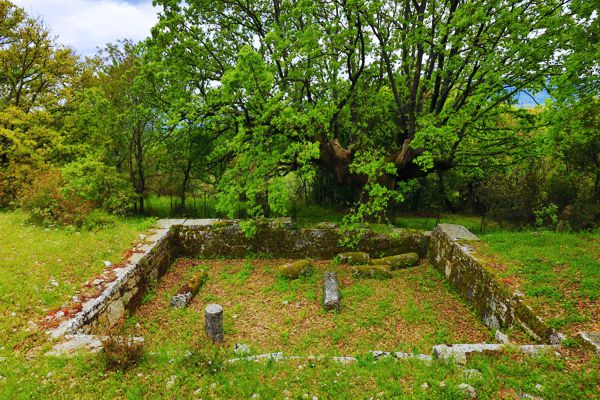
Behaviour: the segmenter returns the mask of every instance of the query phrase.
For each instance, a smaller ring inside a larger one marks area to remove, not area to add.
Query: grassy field
[[[316,261],[313,275],[291,281],[278,277],[276,268],[287,260],[206,260],[180,259],[160,281],[152,295],[127,322],[129,333],[146,338],[151,352],[160,347],[185,348],[196,342],[203,325],[202,316],[207,303],[218,303],[224,306],[225,347],[232,348],[237,342],[246,344],[257,353],[283,352],[290,355],[347,355],[364,354],[374,350],[413,352],[430,354],[433,344],[452,343],[475,343],[493,340],[493,335],[459,299],[449,288],[441,276],[426,263],[413,268],[395,271],[389,280],[357,279],[352,276],[348,265],[338,265],[329,261]],[[172,309],[169,305],[171,297],[191,276],[199,268],[209,273],[208,282],[186,309]],[[324,271],[336,271],[340,282],[343,308],[340,313],[324,312],[321,305]]]
[[[208,350],[202,333],[201,316],[191,308],[182,312],[193,324],[195,317],[197,331],[184,327],[177,332],[178,318],[168,315],[149,328],[135,316],[127,320],[133,330],[137,322],[148,331],[148,346],[137,365],[125,370],[109,370],[103,355],[82,354],[73,358],[47,357],[42,354],[52,346],[33,325],[46,312],[68,300],[85,281],[103,269],[103,260],[118,261],[123,253],[151,224],[152,220],[132,219],[121,221],[112,228],[78,233],[71,229],[45,229],[27,224],[22,212],[0,212],[0,399],[50,398],[54,399],[229,398],[283,398],[356,399],[381,398],[460,399],[465,397],[457,387],[463,382],[475,387],[479,399],[517,399],[524,393],[551,399],[598,399],[600,376],[600,360],[574,346],[563,348],[563,359],[549,355],[528,359],[517,353],[498,357],[482,356],[469,361],[466,367],[479,369],[482,378],[464,376],[463,369],[454,365],[435,362],[428,364],[413,360],[374,360],[367,355],[360,355],[358,363],[344,366],[327,361],[294,360],[258,363],[254,362],[227,363],[222,360],[235,356],[230,346]],[[390,306],[403,310],[410,323],[418,325],[425,316],[422,310],[436,312],[438,293],[428,295],[426,282],[442,279],[432,270],[419,272],[426,275],[407,278],[410,284],[396,289],[426,295],[412,306],[387,300]],[[548,233],[535,251],[551,260],[565,252],[560,246],[573,246],[582,253],[594,254],[596,236],[575,233],[571,242],[561,234]],[[482,236],[495,251],[508,259],[525,257],[532,241],[518,238],[521,233],[506,233],[507,237],[497,236]],[[293,302],[307,298],[319,300],[319,293],[302,286],[311,282],[300,282],[299,292],[282,286],[273,277],[271,289],[259,294]],[[244,260],[230,266],[231,277],[223,278],[228,285],[237,286],[245,279],[250,282],[254,273]],[[588,268],[591,274],[579,272],[586,260],[573,263],[574,255],[570,253],[563,258],[575,276],[598,276],[593,264]],[[345,294],[344,302],[362,296],[378,296],[362,284]],[[146,298],[146,304],[167,299],[167,291],[161,293],[158,287]],[[159,322],[165,322],[173,339],[163,342],[151,340],[165,334]],[[378,302],[376,315],[385,319],[386,304]],[[438,332],[445,333],[441,321],[426,321],[426,325],[439,326]],[[285,323],[275,334],[278,341],[284,338]],[[522,239],[522,254],[513,253]],[[430,338],[420,338],[421,346],[429,345]],[[207,294],[202,291],[198,301],[208,301]],[[328,318],[345,318],[343,309],[340,315],[330,314]],[[584,286],[580,285],[579,291],[589,297]],[[186,331],[192,336],[179,340]],[[526,270],[517,273],[529,276]],[[190,271],[180,271],[182,277]],[[410,350],[410,345],[398,348]]]
[[[502,280],[514,288],[523,291],[534,307],[548,322],[552,326],[563,331],[567,334],[573,334],[579,331],[600,331],[600,233],[532,232],[496,232],[480,236],[488,246],[482,248],[497,262],[493,263]]]
[[[154,224],[154,220],[133,218],[120,220],[115,226],[94,231],[77,231],[73,229],[49,229],[28,224],[26,214],[17,211],[0,213],[0,329],[2,333],[2,342],[5,347],[19,349],[25,338],[35,331],[32,327],[41,317],[70,299],[86,280],[104,270],[104,260],[115,262],[120,260],[124,252],[130,248],[140,233],[144,232]]]

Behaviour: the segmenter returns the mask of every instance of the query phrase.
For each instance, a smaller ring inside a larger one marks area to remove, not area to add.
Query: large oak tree
[[[345,1],[340,0],[296,1],[264,0],[191,1],[156,0],[164,8],[153,34],[154,53],[180,88],[183,82],[189,96],[189,102],[170,105],[172,112],[214,128],[216,156],[232,161],[222,181],[222,206],[232,211],[242,199],[254,214],[260,214],[259,200],[266,192],[275,204],[282,177],[292,171],[310,176],[315,164],[333,173],[339,183],[351,186],[362,200],[380,200],[379,208],[392,196],[399,182],[457,166],[476,166],[494,156],[523,147],[531,124],[531,115],[514,107],[516,94],[543,89],[551,77],[561,72],[563,50],[570,27],[569,1],[465,0]]]

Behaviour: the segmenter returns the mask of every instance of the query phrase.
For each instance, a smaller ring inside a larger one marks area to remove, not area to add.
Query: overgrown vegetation
[[[480,215],[485,221],[566,230],[590,229],[597,226],[600,213],[600,173],[598,115],[598,17],[592,2],[558,1],[409,2],[262,1],[256,2],[156,1],[160,19],[147,40],[137,43],[126,41],[106,45],[95,57],[84,59],[60,44],[42,20],[33,18],[7,0],[0,2],[0,206],[25,208],[38,223],[82,226],[90,219],[109,220],[100,213],[115,215],[138,213],[242,217],[297,215],[300,208],[313,204],[341,210],[345,228],[360,235],[362,221],[393,220],[396,214],[419,211],[434,214],[459,211]],[[517,99],[543,90],[549,91],[552,101],[531,110],[519,107]]]
[[[168,310],[170,276],[193,274],[195,261],[152,285],[142,300],[141,314],[126,319],[124,330],[142,330],[148,341],[146,351],[113,339],[105,356],[79,355],[72,359],[41,357],[51,345],[38,326],[42,317],[70,299],[84,282],[102,271],[105,261],[117,262],[135,239],[155,222],[143,215],[245,218],[244,232],[252,236],[259,218],[290,215],[301,228],[329,220],[345,227],[348,244],[357,240],[366,227],[387,233],[394,226],[430,230],[439,222],[459,223],[482,236],[504,282],[522,291],[550,324],[570,335],[581,329],[598,331],[600,188],[600,29],[597,0],[492,0],[406,1],[154,0],[160,16],[149,37],[138,44],[125,39],[106,46],[87,59],[60,43],[41,17],[32,17],[8,0],[0,0],[0,398],[191,398],[459,398],[459,383],[474,385],[478,398],[519,398],[524,393],[549,399],[598,398],[599,360],[575,346],[563,348],[564,357],[482,356],[469,361],[468,368],[478,368],[482,378],[468,379],[455,364],[378,360],[361,353],[357,363],[344,367],[324,360],[228,363],[232,346],[214,350],[201,340],[201,309]],[[210,261],[216,280],[240,301],[228,304],[225,329],[229,337],[264,339],[254,350],[269,350],[272,343],[304,354],[351,349],[360,352],[378,344],[411,352],[479,330],[469,313],[449,324],[453,307],[464,308],[444,287],[436,271],[420,269],[405,275],[406,281],[356,281],[344,286],[345,312],[326,315],[308,307],[327,328],[298,332],[295,326],[311,322],[309,310],[286,316],[280,309],[318,303],[319,274],[288,282],[254,261]],[[232,318],[262,307],[256,297],[271,299],[278,318],[248,328]],[[227,300],[211,281],[195,303]],[[545,104],[525,108],[521,99],[542,91],[550,95]],[[330,265],[348,284],[352,278],[335,263]],[[163,307],[146,321],[139,317],[157,305]],[[385,335],[398,330],[404,343]]]
[[[228,345],[216,352],[203,338],[201,312],[193,307],[186,310],[171,310],[168,305],[171,297],[182,282],[210,264],[220,265],[211,269],[214,293],[206,286],[195,299],[200,303],[224,300],[216,285],[218,280],[235,294],[277,299],[278,311],[286,300],[291,308],[298,301],[318,304],[320,299],[318,274],[296,281],[278,279],[273,268],[264,289],[252,291],[249,287],[262,270],[255,266],[258,260],[195,260],[183,268],[174,267],[158,284],[139,312],[149,311],[150,319],[138,314],[125,320],[125,327],[130,333],[142,327],[147,346],[137,364],[127,369],[106,370],[107,364],[103,355],[82,354],[70,359],[42,356],[51,346],[44,334],[31,326],[49,311],[68,300],[84,282],[103,269],[103,259],[117,262],[139,232],[151,225],[152,221],[121,220],[113,228],[79,233],[72,229],[46,229],[28,224],[26,214],[19,212],[0,212],[0,299],[2,303],[0,325],[0,398],[48,397],[81,398],[135,398],[155,396],[245,398],[257,393],[263,398],[307,395],[328,398],[378,396],[385,398],[457,398],[459,383],[468,383],[476,388],[479,398],[518,397],[522,392],[550,399],[596,398],[599,366],[598,360],[575,347],[562,349],[563,357],[524,358],[516,354],[499,357],[479,357],[470,361],[466,368],[477,368],[483,377],[466,379],[460,367],[440,363],[424,364],[419,361],[374,360],[361,352],[385,337],[385,333],[373,336],[363,345],[357,343],[358,363],[344,366],[326,361],[306,360],[258,363],[254,362],[226,363],[225,359],[238,357]],[[405,351],[426,351],[428,343],[443,342],[473,329],[470,322],[462,333],[445,323],[446,315],[439,316],[439,299],[448,307],[447,296],[440,297],[441,276],[434,270],[402,270],[406,286],[382,290],[383,281],[358,281],[344,288],[343,300],[347,307],[361,307],[363,303],[372,305],[362,318],[354,318],[359,309],[343,309],[341,314],[328,316],[341,322],[340,328],[329,331],[333,346],[344,346],[350,335],[345,325],[367,332],[394,317],[419,330],[436,327],[427,334],[396,348]],[[568,264],[573,277],[582,276],[596,280],[597,270],[584,267],[586,254],[593,256],[596,237],[580,233],[559,233],[499,232],[481,236],[495,250],[514,258],[546,254],[549,268],[556,260]],[[275,324],[268,346],[252,346],[253,351],[273,351],[274,344],[280,344],[290,351],[312,353],[312,346],[325,336],[298,338],[290,332],[295,323]],[[242,335],[243,331],[234,323],[233,314],[244,310],[245,305],[233,304],[228,309],[225,327],[229,335]],[[585,293],[569,291],[560,303],[577,302]],[[436,222],[434,218],[420,221],[414,217],[407,222],[416,227],[426,227]],[[568,243],[570,249],[583,249],[579,258],[560,255]],[[594,315],[583,314],[589,324],[598,323]],[[393,298],[398,292],[407,300],[401,304]],[[535,282],[551,287],[554,283],[541,278]],[[467,218],[461,222],[478,224],[479,219]],[[537,274],[524,272],[524,278],[535,279]],[[399,345],[389,336],[389,346]],[[270,259],[267,264],[277,266],[278,262]],[[506,265],[526,266],[511,261]],[[330,268],[342,268],[337,263]],[[59,286],[51,284],[53,277]],[[160,303],[160,310],[152,311]],[[536,241],[527,240],[528,234]]]
[[[477,342],[492,339],[492,334],[449,289],[435,270],[426,263],[409,270],[395,271],[390,280],[354,279],[349,265],[333,265],[326,261],[314,261],[314,273],[291,280],[279,274],[278,267],[289,260],[217,260],[181,260],[170,269],[158,285],[156,294],[151,302],[143,305],[131,317],[135,322],[126,323],[129,335],[145,337],[150,350],[166,346],[170,348],[189,347],[198,341],[199,321],[207,304],[214,302],[222,305],[227,311],[224,315],[225,340],[224,347],[230,349],[237,342],[247,344],[256,354],[280,351],[290,355],[349,355],[366,353],[371,350],[430,352],[433,344],[448,342]],[[184,311],[169,308],[171,297],[193,272],[190,267],[196,263],[208,271],[207,283]],[[337,272],[342,288],[342,313],[326,313],[321,305],[324,270]]]
[[[504,282],[525,293],[538,313],[544,317],[551,326],[569,334],[574,334],[580,331],[596,331],[600,328],[597,316],[600,312],[600,294],[598,290],[600,286],[600,235],[587,233],[578,234],[568,233],[534,232],[496,232],[481,236],[484,241],[490,245],[484,250],[496,255],[499,275]]]

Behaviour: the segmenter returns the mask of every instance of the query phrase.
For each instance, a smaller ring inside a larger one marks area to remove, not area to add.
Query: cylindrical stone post
[[[324,277],[324,294],[323,303],[325,310],[331,310],[340,311],[340,293],[338,280],[335,272],[325,272]]]
[[[205,309],[205,330],[207,335],[213,342],[217,343],[223,341],[223,307],[218,304],[208,304]]]

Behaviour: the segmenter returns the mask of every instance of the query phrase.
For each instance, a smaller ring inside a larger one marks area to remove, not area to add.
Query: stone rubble
[[[584,346],[590,350],[600,354],[600,332],[579,332],[577,335],[577,340]]]
[[[464,383],[461,383],[458,387],[465,395],[471,398],[477,398],[477,393],[475,389],[476,388],[474,388],[468,384]]]
[[[234,346],[234,353],[238,355],[245,355],[250,353],[251,351],[250,347],[246,344],[240,343],[236,343]]]
[[[65,335],[65,340],[54,345],[52,349],[45,354],[48,356],[70,356],[75,354],[80,351],[86,351],[92,353],[96,353],[102,350],[102,340],[105,337],[99,337],[94,335],[84,334],[77,334],[75,335]],[[135,343],[143,343],[144,339],[141,337],[134,337],[130,339]]]
[[[513,347],[512,345],[496,344],[480,343],[478,344],[464,344],[442,345],[437,345],[433,347],[433,357],[437,359],[446,360],[454,359],[459,364],[464,365],[470,356],[477,353],[490,353],[501,352]],[[535,355],[547,351],[555,351],[556,356],[561,354],[556,353],[557,346],[549,345],[520,345],[513,348],[517,349],[528,355]]]
[[[501,330],[496,330],[495,335],[495,339],[496,339],[498,343],[505,344],[509,344],[510,342],[508,336],[500,331]]]

